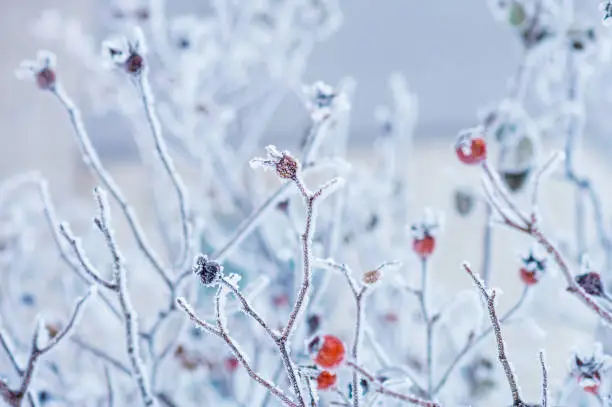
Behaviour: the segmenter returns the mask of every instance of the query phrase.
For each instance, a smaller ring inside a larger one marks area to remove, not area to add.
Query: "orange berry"
[[[320,373],[317,378],[317,388],[320,390],[326,390],[330,388],[336,384],[337,378],[336,374],[330,372],[325,370]]]
[[[435,248],[435,238],[431,236],[426,236],[421,239],[415,239],[413,242],[413,248],[416,253],[423,259],[428,258],[433,252]]]
[[[335,336],[331,335],[326,335],[321,338],[322,342],[318,348],[315,359],[315,363],[324,368],[333,368],[338,366],[343,361],[345,354],[345,348],[343,342]]]

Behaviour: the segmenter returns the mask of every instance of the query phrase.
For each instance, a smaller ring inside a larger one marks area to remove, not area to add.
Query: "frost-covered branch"
[[[78,143],[81,149],[84,161],[98,177],[102,183],[110,192],[119,205],[127,220],[133,234],[137,241],[140,248],[168,287],[172,287],[172,282],[168,274],[166,269],[162,264],[157,255],[146,238],[136,214],[134,210],[130,205],[119,187],[111,176],[104,167],[95,149],[92,144],[81,117],[81,113],[72,100],[59,83],[53,88],[52,92],[58,99],[68,114]]]
[[[32,338],[30,352],[25,368],[20,368],[10,350],[4,331],[0,330],[0,341],[10,357],[20,376],[21,383],[16,390],[12,390],[4,383],[0,389],[0,393],[3,397],[4,401],[13,407],[21,407],[23,399],[27,394],[31,385],[39,358],[50,351],[62,341],[62,339],[71,333],[82,313],[83,308],[88,299],[96,292],[95,287],[91,287],[84,296],[77,300],[71,315],[68,321],[63,328],[52,337],[45,341],[44,334],[40,331],[44,330],[43,324],[41,319],[39,319]]]
[[[486,176],[485,189],[490,201],[494,206],[497,212],[502,218],[505,225],[533,237],[554,259],[562,273],[567,285],[567,291],[574,295],[608,324],[612,323],[612,313],[601,305],[580,286],[576,282],[573,274],[565,259],[557,248],[539,228],[537,206],[533,206],[529,216],[520,211],[508,195],[496,174],[485,161],[482,167]],[[546,169],[552,168],[555,162],[559,160],[560,155],[553,155],[549,161],[542,167]],[[538,174],[538,179],[535,183],[537,188],[540,182],[539,178],[545,174],[541,170]],[[533,195],[535,201],[538,195]]]
[[[501,324],[495,309],[495,298],[496,294],[494,289],[490,295],[478,276],[474,274],[470,267],[467,263],[463,263],[463,267],[467,273],[471,276],[475,284],[480,291],[487,304],[489,314],[495,335],[497,344],[498,354],[498,358],[503,368],[512,394],[513,402],[513,406],[519,407],[523,406],[515,376],[507,356],[504,342],[501,330]]]
[[[110,228],[110,214],[106,197],[106,192],[96,187],[94,194],[98,205],[99,213],[98,217],[94,219],[94,223],[103,235],[106,241],[107,245],[112,257],[114,273],[113,279],[116,283],[115,291],[117,295],[123,315],[123,320],[125,325],[126,347],[131,367],[131,372],[133,377],[137,384],[139,392],[143,402],[147,406],[155,406],[156,402],[151,391],[149,379],[139,353],[139,343],[137,316],[136,312],[133,308],[129,291],[127,286],[126,271],[122,254],[120,253],[112,231]]]
[[[544,354],[541,350],[539,353],[539,357],[542,373],[542,392],[541,401],[542,407],[548,407],[548,374],[546,364],[544,358]]]
[[[162,127],[154,107],[154,97],[151,89],[147,72],[146,71],[137,76],[137,87],[145,110],[148,123],[154,139],[156,153],[161,161],[166,172],[170,178],[178,199],[182,229],[182,245],[176,263],[179,267],[183,267],[186,263],[190,253],[191,239],[190,212],[188,198],[184,182],[176,170],[175,166],[170,156],[164,139],[162,133]]]
[[[373,385],[376,392],[391,398],[412,404],[424,407],[441,407],[438,403],[421,399],[414,396],[402,394],[389,389],[382,383],[371,373],[370,373],[360,366],[350,361],[349,360],[348,366],[357,371]]]

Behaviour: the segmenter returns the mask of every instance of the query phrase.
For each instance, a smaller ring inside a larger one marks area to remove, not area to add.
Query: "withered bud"
[[[276,207],[279,211],[287,213],[289,206],[289,199],[285,199],[285,200],[278,202],[277,206]]]
[[[299,167],[298,161],[291,156],[287,154],[283,154],[280,160],[276,164],[275,168],[278,176],[283,179],[292,179],[296,178]]]
[[[52,339],[56,337],[59,333],[60,331],[60,327],[56,324],[47,324],[45,325],[45,329],[46,329],[50,339]]]
[[[36,82],[38,87],[43,90],[49,90],[54,88],[56,83],[56,74],[54,70],[48,67],[46,67],[36,74]]]
[[[319,329],[321,324],[321,317],[317,314],[313,314],[308,316],[307,320],[308,334],[311,335],[315,334]]]
[[[141,73],[144,68],[145,64],[144,58],[140,54],[134,53],[128,57],[125,63],[124,67],[126,71],[131,74],[137,75],[137,74]]]
[[[200,279],[203,285],[207,286],[211,286],[215,284],[222,276],[223,268],[218,262],[208,259],[208,256],[201,254],[196,256],[193,267],[193,271]]]
[[[383,273],[379,270],[371,270],[371,271],[364,272],[362,276],[362,280],[364,284],[371,285],[377,282],[381,279]]]
[[[589,294],[595,296],[602,296],[605,292],[604,287],[599,274],[596,272],[589,272],[582,274],[575,277],[575,282]]]

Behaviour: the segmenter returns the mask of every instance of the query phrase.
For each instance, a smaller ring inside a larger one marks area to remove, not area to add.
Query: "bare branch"
[[[438,403],[421,399],[415,396],[407,395],[396,392],[391,390],[384,386],[375,376],[353,362],[347,362],[348,366],[357,371],[369,381],[375,387],[375,391],[383,395],[402,401],[409,403],[415,404],[424,407],[441,407]]]
[[[542,407],[547,407],[548,405],[548,375],[546,366],[544,358],[544,353],[540,350],[539,355],[539,356],[542,372]]]
[[[140,248],[168,287],[172,287],[172,282],[161,262],[147,240],[133,208],[129,205],[121,190],[112,177],[105,169],[91,141],[83,123],[80,110],[76,107],[74,103],[61,86],[57,84],[52,91],[66,110],[68,114],[79,145],[83,154],[84,161],[98,177],[104,186],[109,190],[113,197],[118,203],[127,220],[133,234]]]
[[[467,273],[471,276],[475,284],[480,291],[483,297],[487,302],[489,314],[496,338],[498,351],[498,358],[504,370],[512,394],[513,402],[513,406],[521,406],[522,404],[515,376],[509,363],[501,330],[501,325],[496,313],[495,306],[495,290],[490,295],[487,291],[482,282],[473,272],[468,264],[464,262],[463,267]]]
[[[116,291],[124,318],[127,351],[131,367],[132,375],[137,385],[144,404],[147,406],[155,406],[156,402],[151,391],[149,380],[144,368],[139,351],[137,314],[132,305],[130,295],[127,286],[125,267],[123,261],[123,257],[119,250],[113,234],[110,228],[110,214],[104,190],[95,187],[94,194],[98,205],[99,213],[99,217],[94,219],[96,225],[103,235],[105,239],[112,256],[114,272],[114,280],[117,286]]]
[[[138,76],[137,86],[144,108],[149,126],[154,139],[155,147],[156,152],[167,174],[170,178],[178,199],[182,228],[182,240],[181,251],[177,257],[176,264],[182,267],[187,263],[190,250],[191,225],[189,220],[190,212],[188,198],[185,186],[182,179],[178,173],[168,152],[166,144],[162,134],[162,127],[154,107],[154,98],[146,72]]]

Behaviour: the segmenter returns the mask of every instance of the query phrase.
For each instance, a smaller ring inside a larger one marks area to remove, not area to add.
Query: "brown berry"
[[[144,58],[140,54],[133,53],[129,57],[125,63],[125,70],[129,73],[135,75],[141,73],[144,68],[145,64]]]
[[[294,179],[296,178],[299,165],[297,161],[294,158],[287,154],[283,154],[281,159],[276,163],[276,171],[279,177],[285,179]]]
[[[55,71],[48,67],[46,67],[39,72],[36,76],[36,82],[39,88],[43,90],[48,90],[53,89],[56,83],[56,76]]]
[[[362,278],[363,283],[369,285],[373,284],[380,280],[382,276],[382,272],[379,270],[373,270],[363,273]]]

